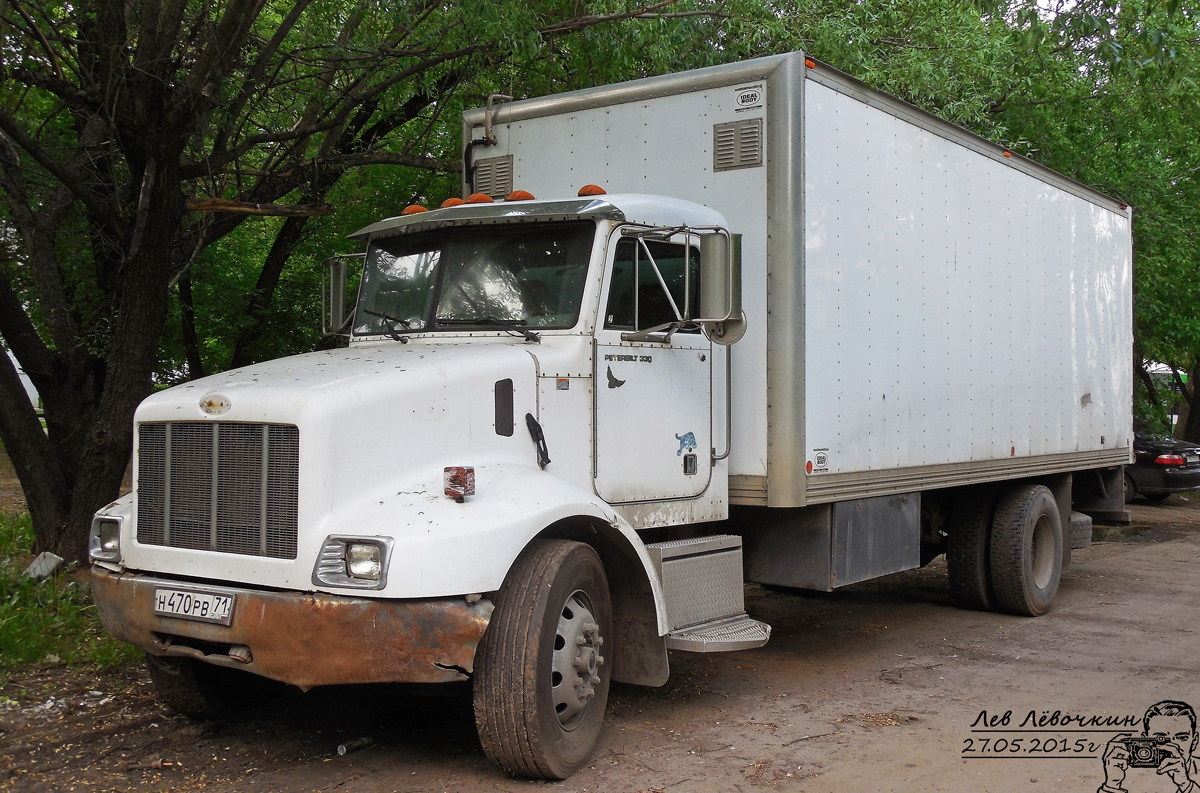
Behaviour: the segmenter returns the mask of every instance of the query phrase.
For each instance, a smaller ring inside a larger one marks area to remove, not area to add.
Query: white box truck
[[[360,284],[347,307],[345,261],[330,264],[328,321],[348,346],[247,367],[153,394],[136,411],[135,491],[97,514],[92,531],[93,589],[106,629],[146,651],[153,680],[167,705],[198,715],[249,701],[264,678],[296,685],[471,680],[483,750],[511,773],[561,779],[585,763],[597,740],[610,680],[660,686],[668,676],[668,651],[738,650],[765,644],[770,628],[744,613],[743,580],[825,590],[914,567],[947,553],[952,594],[960,605],[1037,616],[1049,608],[1070,553],[1071,511],[1121,512],[1121,470],[1131,451],[1131,213],[1128,207],[795,53],[538,99],[497,103],[464,114],[463,196],[429,212],[417,206],[356,233],[367,244]]]

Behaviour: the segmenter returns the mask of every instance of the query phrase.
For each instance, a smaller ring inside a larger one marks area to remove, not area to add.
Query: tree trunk
[[[182,332],[188,369],[188,380],[195,380],[205,376],[203,363],[200,353],[195,321],[194,305],[189,274],[185,274],[179,280],[178,285],[181,310]]]
[[[301,238],[308,217],[289,217],[279,231],[267,256],[250,299],[230,363],[230,368],[238,368],[255,362],[252,350],[254,342],[258,338],[262,322],[279,282],[285,264]]]
[[[133,428],[130,419],[139,402],[149,393],[160,337],[167,314],[167,270],[182,212],[178,179],[168,171],[155,173],[152,164],[142,184],[138,223],[121,266],[122,278],[114,296],[107,358],[103,362],[93,361],[92,377],[76,377],[45,394],[43,401],[48,425],[59,429],[49,437],[67,464],[61,487],[50,488],[52,494],[53,509],[38,507],[38,487],[23,486],[29,500],[38,550],[55,550],[68,559],[87,562],[88,527],[94,512],[109,503],[118,490],[131,457]],[[10,445],[8,433],[15,430],[0,423],[0,431],[10,448],[25,449],[30,439]],[[0,367],[0,395],[12,388]],[[84,410],[63,416],[65,405],[85,405]]]
[[[1195,409],[1196,401],[1198,396],[1197,391],[1198,383],[1196,374],[1200,369],[1200,360],[1193,360],[1192,365],[1188,372],[1188,382],[1184,383],[1176,371],[1175,378],[1187,408],[1185,417],[1181,417],[1180,431],[1176,433],[1181,439],[1193,442],[1200,442],[1200,410]]]

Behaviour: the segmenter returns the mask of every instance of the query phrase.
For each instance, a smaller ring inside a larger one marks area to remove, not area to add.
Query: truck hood
[[[536,450],[524,425],[525,413],[537,414],[535,361],[523,344],[473,339],[466,343],[437,345],[383,343],[302,355],[255,365],[166,390],[145,400],[136,413],[136,422],[223,422],[296,425],[299,429],[299,523],[301,537],[325,530],[319,519],[412,486],[440,494],[443,467],[467,465],[486,468],[505,463],[536,466]],[[507,400],[508,384],[504,382],[497,397],[497,381],[511,381],[512,401]]]
[[[534,377],[533,357],[519,344],[474,342],[470,344],[430,346],[387,343],[311,353],[270,361],[199,379],[152,395],[139,406],[135,421],[211,421],[300,423],[320,415],[339,414],[347,420],[365,410],[391,420],[407,414],[429,413],[428,399],[449,396],[452,390],[487,383],[487,411],[493,411],[491,389],[496,379]],[[437,413],[448,407],[439,404]]]

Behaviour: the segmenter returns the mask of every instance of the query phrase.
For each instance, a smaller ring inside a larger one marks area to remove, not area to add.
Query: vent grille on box
[[[489,158],[476,161],[474,165],[474,188],[476,193],[484,193],[495,199],[503,199],[513,192],[513,158],[511,154],[506,156]]]
[[[137,540],[144,544],[290,559],[297,557],[298,513],[298,427],[283,425],[202,422],[140,424],[138,442],[138,489]]]
[[[763,162],[763,138],[761,117],[714,125],[714,171],[724,171],[761,166]]]

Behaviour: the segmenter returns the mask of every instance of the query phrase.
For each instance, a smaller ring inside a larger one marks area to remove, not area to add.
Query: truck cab
[[[720,213],[686,201],[642,195],[606,195],[593,193],[567,199],[474,200],[384,220],[353,235],[367,244],[357,298],[343,318],[335,301],[344,277],[335,266],[330,324],[347,332],[348,346],[260,364],[180,385],[149,397],[136,411],[135,490],[95,516],[92,547],[95,597],[107,630],[147,651],[152,676],[168,705],[200,714],[219,708],[254,675],[304,688],[337,683],[475,681],[477,720],[486,750],[506,768],[535,776],[564,777],[585,761],[596,739],[610,679],[657,686],[667,679],[667,646],[695,650],[743,649],[766,643],[770,629],[743,612],[740,539],[726,534],[676,539],[667,530],[728,517],[728,347],[741,322],[736,245]],[[530,766],[509,726],[514,718],[533,724],[536,761]]]

